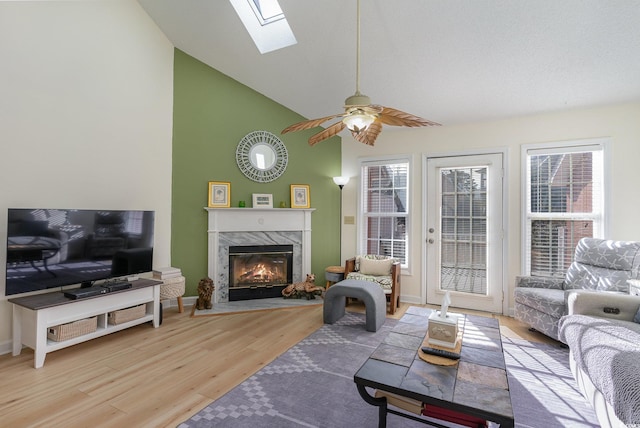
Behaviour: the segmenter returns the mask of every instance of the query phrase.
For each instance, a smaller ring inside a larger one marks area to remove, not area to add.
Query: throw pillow
[[[633,321],[637,323],[640,323],[640,308],[639,306],[638,310],[635,315]]]
[[[391,267],[393,263],[393,259],[379,260],[373,260],[362,257],[360,259],[360,273],[366,275],[380,276],[389,275],[391,272]]]

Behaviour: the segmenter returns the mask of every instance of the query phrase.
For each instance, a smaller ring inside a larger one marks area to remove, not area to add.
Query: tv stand
[[[13,306],[13,356],[19,355],[23,345],[34,349],[34,368],[42,368],[47,353],[64,348],[137,325],[151,321],[156,329],[160,323],[160,287],[163,282],[149,279],[140,279],[132,282],[131,288],[111,292],[78,300],[72,300],[64,296],[64,292],[56,292],[9,299]],[[93,332],[58,342],[47,339],[47,328],[91,317],[97,317],[97,330]],[[112,325],[107,322],[107,313],[135,306],[146,304],[145,316],[120,324]]]

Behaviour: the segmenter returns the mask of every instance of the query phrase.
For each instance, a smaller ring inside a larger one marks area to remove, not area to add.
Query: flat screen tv
[[[8,212],[6,252],[6,295],[10,295],[77,284],[88,286],[99,280],[124,277],[152,270],[154,226],[154,211],[126,210],[47,209],[9,208]]]

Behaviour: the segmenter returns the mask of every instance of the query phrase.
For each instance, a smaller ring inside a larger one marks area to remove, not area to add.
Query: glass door
[[[427,304],[440,304],[447,290],[451,295],[451,306],[497,313],[502,313],[503,283],[503,253],[502,214],[503,210],[502,153],[434,158],[427,158],[427,217],[426,221],[427,253]]]

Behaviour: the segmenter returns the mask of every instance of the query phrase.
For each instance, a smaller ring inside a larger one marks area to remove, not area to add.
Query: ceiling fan
[[[372,104],[369,97],[359,92],[360,58],[360,0],[357,0],[357,36],[356,69],[356,93],[345,100],[344,113],[304,121],[291,125],[283,130],[282,134],[290,132],[309,129],[320,126],[324,122],[337,118],[342,119],[309,138],[308,143],[312,146],[341,132],[345,127],[349,129],[356,140],[367,145],[373,146],[377,137],[382,130],[382,125],[414,127],[439,126],[440,124],[422,118],[393,108]]]

